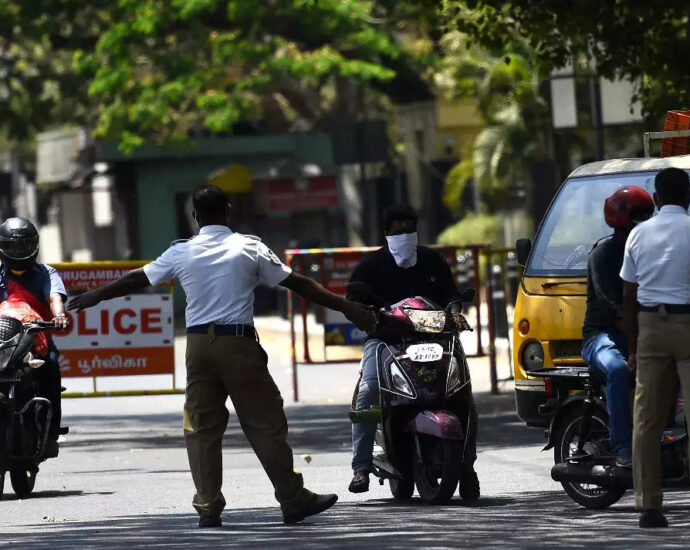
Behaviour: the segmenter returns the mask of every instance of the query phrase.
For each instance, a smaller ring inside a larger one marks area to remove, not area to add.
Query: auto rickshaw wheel
[[[625,488],[613,487],[604,487],[599,485],[573,482],[562,482],[562,486],[571,499],[582,506],[591,509],[601,509],[606,508],[617,502],[626,492]],[[560,424],[559,432],[554,449],[554,459],[556,464],[563,463],[576,452],[579,440],[579,429],[584,416],[582,408],[576,408],[568,413]],[[597,407],[592,413],[591,426],[586,437],[586,442],[596,442],[609,438],[608,415]]]

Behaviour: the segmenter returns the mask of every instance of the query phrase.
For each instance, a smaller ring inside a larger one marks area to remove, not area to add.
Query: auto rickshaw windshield
[[[537,234],[531,255],[525,270],[525,276],[557,276],[586,277],[588,256],[594,244],[614,232],[605,224],[603,212],[605,199],[618,188],[625,186],[639,186],[653,194],[655,173],[648,171],[612,175],[579,177],[566,180],[555,198],[547,215]]]

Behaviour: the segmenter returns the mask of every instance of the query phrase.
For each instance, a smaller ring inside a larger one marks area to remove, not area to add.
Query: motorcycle
[[[592,509],[603,509],[617,502],[633,485],[632,469],[616,467],[609,434],[609,421],[605,397],[606,378],[604,374],[587,366],[547,368],[526,372],[530,376],[543,378],[549,399],[539,407],[539,414],[552,416],[549,427],[546,432],[548,440],[544,450],[554,449],[554,464],[551,471],[552,480],[559,482],[572,500],[584,507]],[[668,424],[661,441],[663,483],[665,487],[689,487],[690,483],[688,476],[687,431],[682,400],[678,399],[674,411],[670,411]]]
[[[52,406],[49,400],[39,396],[35,370],[42,367],[45,361],[33,354],[40,340],[45,341],[42,332],[56,328],[54,324],[37,320],[25,322],[13,317],[1,315],[0,320],[0,498],[2,497],[6,473],[9,472],[11,485],[16,495],[21,499],[28,498],[33,491],[40,463],[46,460],[45,454],[52,417]],[[64,434],[68,433],[68,428],[62,427],[59,433]]]
[[[472,330],[462,314],[454,314],[421,297],[413,297],[378,309],[376,330],[370,335],[383,340],[377,350],[377,368],[380,391],[380,407],[355,411],[359,382],[355,390],[350,418],[352,422],[377,422],[373,463],[373,472],[382,486],[387,478],[394,499],[409,499],[416,485],[421,500],[439,505],[451,500],[460,480],[467,426],[470,422],[471,382],[467,361],[459,336],[461,331]],[[365,283],[348,283],[347,293],[350,298],[363,303],[381,305],[381,300],[376,298]],[[462,302],[472,302],[475,290],[469,289],[462,294]]]

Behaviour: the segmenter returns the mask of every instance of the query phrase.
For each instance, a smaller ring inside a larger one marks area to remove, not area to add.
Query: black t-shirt
[[[382,299],[388,304],[392,304],[409,297],[421,296],[429,299],[444,307],[449,303],[461,299],[449,266],[443,257],[436,251],[419,245],[417,249],[417,262],[413,267],[407,268],[398,267],[387,246],[367,254],[354,269],[350,281],[367,283],[372,289],[373,294]]]

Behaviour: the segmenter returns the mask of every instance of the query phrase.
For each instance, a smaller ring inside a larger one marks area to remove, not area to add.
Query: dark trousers
[[[59,363],[59,353],[53,341],[49,339],[49,354],[44,365],[35,371],[39,388],[39,394],[50,401],[52,405],[52,421],[49,430],[49,437],[55,440],[59,438],[59,432],[61,421],[61,375]]]
[[[283,408],[283,400],[267,368],[267,355],[258,342],[251,338],[230,336],[214,336],[211,330],[208,334],[188,334],[186,354],[187,380],[184,416],[184,432],[190,466],[196,490],[192,504],[200,514],[218,515],[226,504],[221,490],[222,480],[222,440],[229,416],[225,403],[229,395],[232,401],[241,427],[275,488],[276,499],[280,502],[284,513],[290,513],[300,509],[313,497],[303,486],[302,476],[294,471],[292,451],[286,440],[288,427]]]

